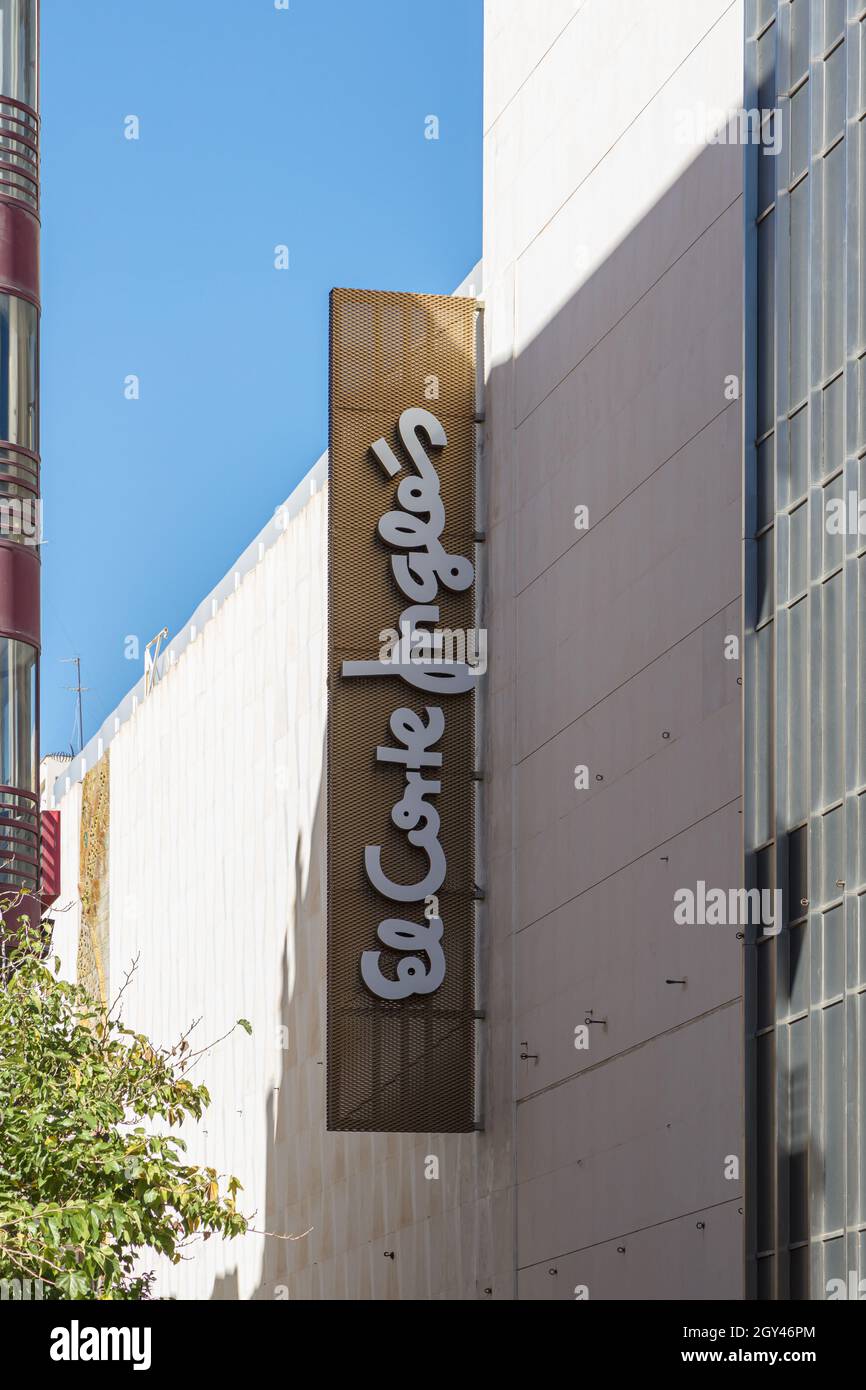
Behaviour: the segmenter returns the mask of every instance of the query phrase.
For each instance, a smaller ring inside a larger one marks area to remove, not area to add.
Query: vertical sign
[[[330,317],[327,1124],[334,1131],[471,1131],[475,1112],[475,971],[474,796],[476,660],[474,570],[475,301],[471,299],[335,289]]]

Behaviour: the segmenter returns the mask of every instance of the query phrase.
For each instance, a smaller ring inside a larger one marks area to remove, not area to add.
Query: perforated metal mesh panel
[[[447,446],[431,453],[439,475],[447,523],[441,537],[445,550],[474,559],[474,413],[475,407],[474,300],[446,297],[335,289],[331,299],[329,502],[329,638],[327,1119],[328,1129],[383,1131],[463,1131],[473,1128],[475,1020],[474,941],[474,693],[436,696],[415,689],[396,676],[346,679],[340,674],[344,660],[376,660],[383,629],[397,629],[400,614],[409,604],[391,573],[392,549],[378,536],[378,519],[397,506],[397,484],[415,471],[399,440],[396,427],[402,411],[415,406],[434,412],[447,433]],[[379,999],[365,987],[360,971],[361,952],[380,949],[382,972],[393,975],[398,956],[377,939],[377,926],[388,916],[423,922],[424,903],[391,903],[370,886],[364,870],[364,846],[381,845],[384,872],[397,881],[413,884],[423,877],[428,860],[391,821],[391,811],[405,789],[405,767],[376,761],[376,746],[395,743],[388,727],[392,712],[403,705],[422,715],[431,704],[443,709],[447,725],[436,750],[442,752],[441,788],[434,802],[441,818],[439,840],[448,861],[447,876],[438,895],[446,963],[445,981],[433,994],[392,1001]],[[439,585],[440,628],[468,630],[474,626],[474,591],[454,593]],[[403,468],[392,480],[370,451],[370,445],[384,436]]]

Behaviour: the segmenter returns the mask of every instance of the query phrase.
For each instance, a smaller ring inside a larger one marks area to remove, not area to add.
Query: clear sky
[[[327,445],[327,293],[335,285],[450,293],[481,255],[482,0],[291,0],[288,12],[257,0],[42,0],[42,445],[44,498],[42,708],[42,752],[68,750],[73,735],[74,669],[60,658],[81,655],[85,742],[142,673],[144,644],[165,625],[173,636]],[[134,373],[140,380],[140,399],[126,400],[123,382]],[[274,270],[275,246],[289,247],[289,270]],[[128,116],[139,117],[140,139],[124,138]],[[439,140],[424,138],[429,115],[439,118]],[[130,635],[140,639],[139,660],[125,658]]]

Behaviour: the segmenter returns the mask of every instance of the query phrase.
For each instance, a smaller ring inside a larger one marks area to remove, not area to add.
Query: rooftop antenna
[[[152,691],[159,678],[158,660],[160,655],[161,643],[168,635],[168,628],[164,627],[145,647],[144,671],[145,675],[145,696],[149,695]]]
[[[65,689],[77,693],[77,711],[76,720],[79,737],[79,755],[83,747],[83,727],[82,694],[91,688],[81,686],[80,655],[69,658],[60,659],[63,664],[75,663],[76,667],[77,684],[73,686],[66,686]]]

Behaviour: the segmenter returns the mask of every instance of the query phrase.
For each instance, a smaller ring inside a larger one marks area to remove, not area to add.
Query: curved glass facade
[[[36,722],[37,706],[37,652],[28,644],[7,638],[0,638],[0,786],[18,788],[35,793],[38,789]]]
[[[38,312],[34,305],[15,296],[0,295],[0,439],[37,453],[39,448],[38,424]]]
[[[36,5],[33,0],[3,0],[0,4],[0,93],[36,110],[38,94]]]

